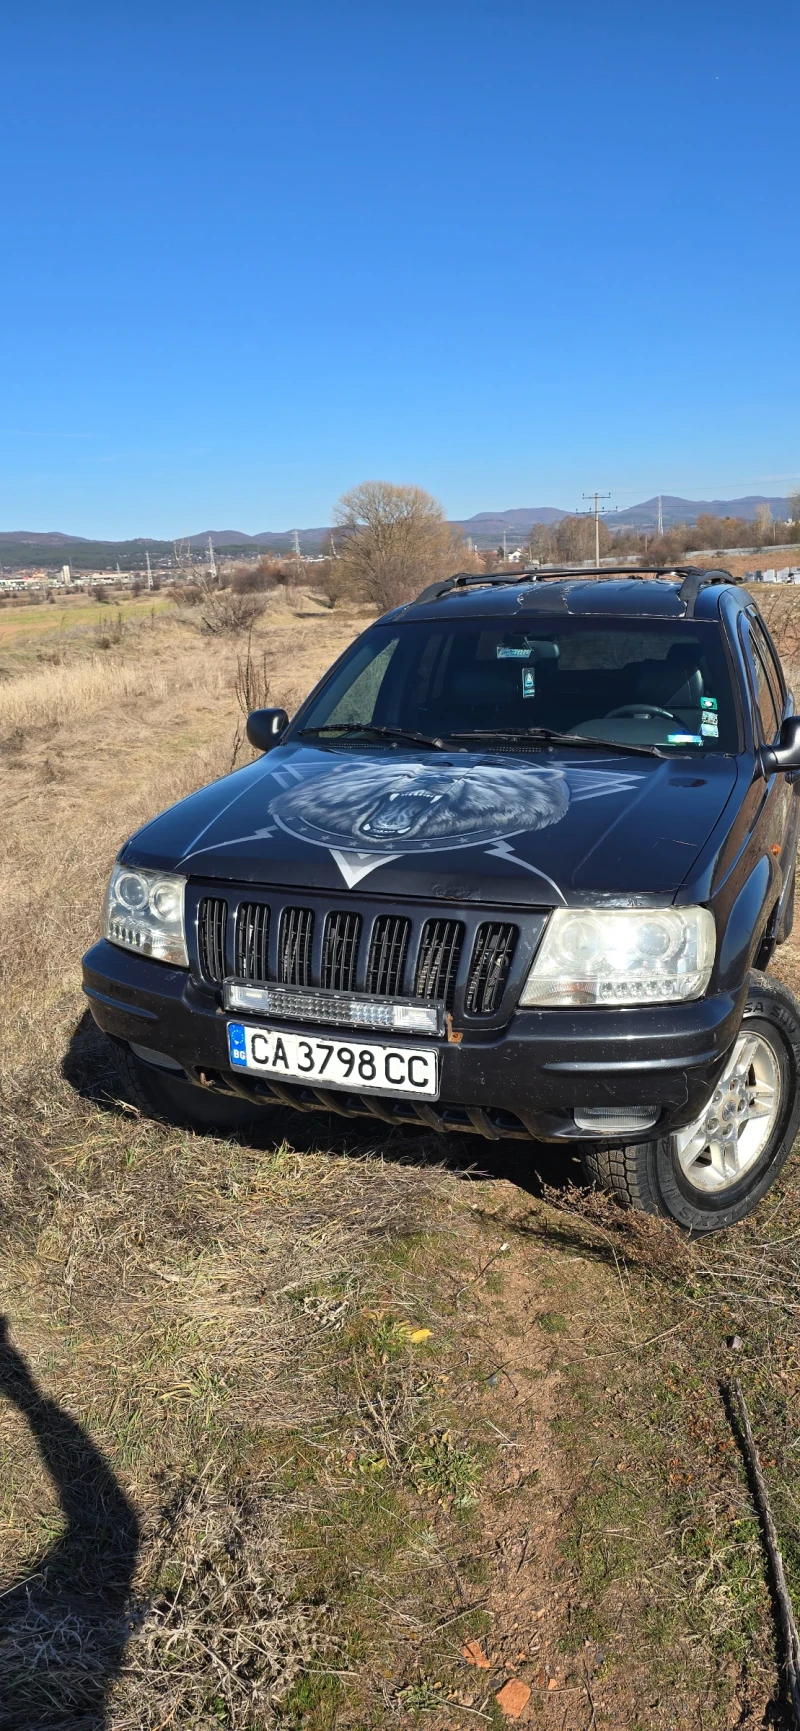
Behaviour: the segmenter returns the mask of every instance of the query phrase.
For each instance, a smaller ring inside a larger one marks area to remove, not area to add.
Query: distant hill
[[[210,534],[215,550],[238,546],[260,547],[282,551],[291,550],[294,545],[294,530],[261,532],[251,535],[235,530],[207,531],[186,537],[190,546],[194,548],[206,547]],[[328,543],[333,530],[324,526],[297,530],[301,550],[307,552],[319,551],[323,544]]]
[[[22,530],[18,531],[0,532],[0,545],[11,542],[24,544],[55,545],[72,544],[83,541],[83,537],[71,536],[61,532],[37,532]]]
[[[494,531],[497,525],[517,531],[528,531],[536,524],[541,523],[548,525],[557,522],[570,513],[558,508],[544,506],[532,508],[515,508],[497,512],[482,512],[458,523],[467,533],[486,530]]]
[[[706,513],[722,517],[730,516],[752,521],[757,505],[768,504],[775,518],[786,517],[789,501],[785,498],[758,496],[748,496],[731,500],[696,501],[674,496],[662,495],[662,515],[665,528],[680,523],[693,524],[699,515]],[[658,512],[658,496],[625,510],[608,513],[606,520],[610,528],[621,527],[645,528],[656,525]]]
[[[68,561],[76,570],[113,569],[118,563],[122,571],[142,567],[146,549],[152,560],[164,559],[173,553],[173,541],[138,538],[118,542],[94,540],[57,531],[40,532],[21,530],[0,532],[0,566],[6,569],[34,566],[55,568]],[[481,548],[497,547],[505,533],[510,546],[521,545],[534,524],[554,524],[572,513],[550,505],[481,512],[452,524]],[[662,494],[662,515],[665,528],[681,522],[692,525],[701,513],[752,519],[759,504],[769,504],[775,519],[787,516],[788,499],[755,495],[725,500],[692,500]],[[295,530],[264,531],[251,535],[235,529],[209,530],[177,538],[198,551],[205,550],[210,535],[216,553],[260,550],[285,555],[293,550]],[[606,513],[605,521],[612,530],[627,528],[653,528],[657,522],[658,496],[624,510]],[[326,526],[296,530],[302,553],[313,554],[329,550],[334,529]]]

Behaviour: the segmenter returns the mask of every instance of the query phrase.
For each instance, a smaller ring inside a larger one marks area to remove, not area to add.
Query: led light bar
[[[224,986],[224,1002],[227,1009],[283,1018],[329,1024],[341,1024],[378,1030],[439,1035],[444,1033],[444,1005],[417,1000],[381,998],[315,988],[307,989],[275,984],[262,985],[226,980]]]

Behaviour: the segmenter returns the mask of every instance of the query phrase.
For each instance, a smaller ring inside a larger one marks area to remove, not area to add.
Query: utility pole
[[[147,586],[148,590],[152,590],[152,577],[149,554],[149,552],[146,548],[146,551]]]
[[[216,582],[217,578],[217,572],[211,535],[209,533],[208,540],[208,557],[209,575],[212,582]]]
[[[302,561],[299,531],[295,528],[292,533],[293,537],[293,544],[295,567],[295,582],[299,583],[302,575]]]
[[[507,535],[505,529],[503,532],[503,561],[506,562],[507,558]]]
[[[599,528],[601,509],[599,503],[600,499],[610,498],[612,494],[595,491],[591,493],[584,493],[582,498],[593,500],[593,512],[595,523],[595,563],[598,567],[600,563]]]
[[[657,531],[660,539],[663,535],[663,523],[662,500],[662,496],[658,495],[658,502]]]

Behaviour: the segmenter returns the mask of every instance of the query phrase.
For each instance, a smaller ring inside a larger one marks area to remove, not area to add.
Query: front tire
[[[677,1134],[637,1145],[587,1150],[583,1162],[588,1175],[627,1206],[668,1217],[697,1235],[719,1230],[748,1215],[774,1182],[790,1152],[800,1125],[800,1007],[791,992],[777,980],[753,969],[741,1028],[730,1058],[709,1102],[694,1124]]]

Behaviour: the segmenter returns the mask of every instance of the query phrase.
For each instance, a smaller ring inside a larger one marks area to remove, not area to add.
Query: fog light
[[[659,1114],[659,1107],[650,1106],[635,1108],[600,1107],[596,1108],[574,1109],[574,1123],[579,1130],[591,1131],[604,1135],[638,1133],[652,1127],[657,1121]]]

